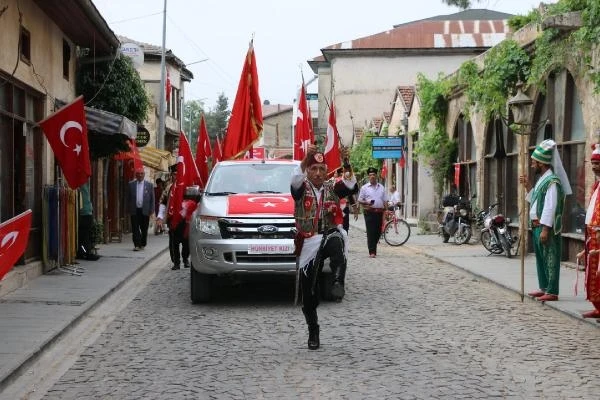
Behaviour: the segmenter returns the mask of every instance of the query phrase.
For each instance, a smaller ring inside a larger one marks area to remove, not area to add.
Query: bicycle
[[[411,232],[410,225],[401,217],[399,217],[399,207],[395,205],[393,210],[386,210],[384,216],[383,236],[386,243],[391,246],[399,246],[404,244],[409,239]]]

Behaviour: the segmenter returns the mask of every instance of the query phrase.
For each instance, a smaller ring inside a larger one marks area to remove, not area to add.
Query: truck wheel
[[[210,302],[211,292],[211,281],[212,276],[208,274],[203,274],[196,271],[192,264],[190,271],[191,271],[190,278],[190,286],[191,302],[194,304]]]

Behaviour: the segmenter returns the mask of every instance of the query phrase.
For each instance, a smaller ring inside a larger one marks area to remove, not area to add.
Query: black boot
[[[345,294],[345,289],[344,285],[346,269],[346,265],[345,263],[336,268],[334,275],[334,282],[331,290],[331,294],[336,300],[341,301]]]
[[[311,350],[317,350],[320,346],[319,331],[318,318],[316,310],[306,311],[303,307],[302,309],[309,329],[308,348]]]

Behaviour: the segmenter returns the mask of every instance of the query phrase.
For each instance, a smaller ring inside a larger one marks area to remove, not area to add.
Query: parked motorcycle
[[[467,243],[470,239],[472,234],[471,223],[471,205],[469,201],[457,196],[446,196],[443,200],[444,209],[440,226],[440,230],[444,243],[448,242],[450,237],[454,235],[454,240],[457,245]]]
[[[481,232],[481,243],[491,254],[500,254],[504,253],[507,258],[511,258],[515,253],[515,247],[516,239],[511,236],[508,226],[509,220],[503,215],[499,213],[493,214],[492,211],[498,206],[498,202],[489,206],[487,211],[481,211],[476,219],[483,220],[484,227]]]

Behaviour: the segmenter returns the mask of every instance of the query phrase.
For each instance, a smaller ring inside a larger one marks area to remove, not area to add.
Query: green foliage
[[[360,142],[351,149],[350,158],[350,162],[357,177],[358,178],[366,176],[366,172],[369,167],[378,167],[379,164],[379,160],[372,158],[372,152],[371,139],[373,136],[366,133],[362,135]]]
[[[222,92],[218,98],[215,107],[205,114],[206,120],[207,128],[210,138],[216,138],[218,134],[223,138],[231,112],[229,111],[228,98]]]
[[[442,0],[443,2],[444,3],[450,6],[455,6],[460,8],[464,10],[469,8],[473,5],[471,0]],[[479,2],[481,0],[474,0]]]
[[[441,195],[444,181],[449,174],[452,163],[456,156],[456,143],[450,140],[445,130],[445,123],[448,106],[448,100],[452,87],[456,85],[458,81],[451,79],[445,79],[441,73],[436,81],[430,80],[420,73],[418,78],[417,93],[421,101],[420,120],[420,127],[421,131],[415,150],[416,155],[428,162],[431,169],[436,192]]]
[[[150,104],[143,83],[128,57],[120,55],[114,60],[94,63],[84,64],[79,67],[76,79],[77,93],[84,96],[86,105],[124,116],[137,123],[141,123],[145,120],[147,111]],[[103,135],[90,132],[89,137],[90,157],[94,159],[109,157],[119,152],[128,151],[127,137],[121,134],[109,135]]]
[[[94,63],[84,64],[79,68],[77,78],[77,93],[83,95],[86,105],[124,116],[137,123],[141,123],[145,120],[150,103],[143,83],[128,57],[119,54],[114,61],[110,60]]]
[[[183,119],[182,124],[187,137],[190,138],[190,143],[196,143],[198,135],[199,129],[200,118],[204,111],[204,103],[199,100],[191,100],[184,103],[183,108]],[[191,150],[195,151],[195,147]]]
[[[506,100],[512,93],[518,80],[528,80],[530,68],[530,60],[528,55],[514,40],[505,40],[490,49],[485,57],[483,70],[478,73],[476,64],[472,61],[464,62],[459,71],[459,80],[466,85],[465,92],[467,99],[467,114],[470,114],[471,110],[482,113],[487,120],[492,119],[497,116],[505,116]]]

